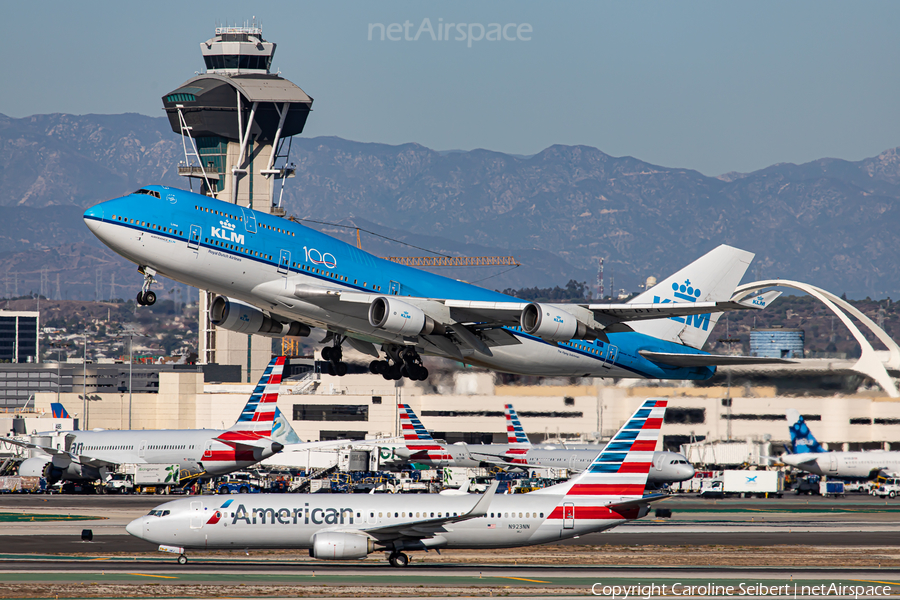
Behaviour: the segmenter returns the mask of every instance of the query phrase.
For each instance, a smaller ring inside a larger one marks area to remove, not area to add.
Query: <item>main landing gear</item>
[[[340,336],[335,336],[333,346],[324,346],[321,352],[322,359],[328,361],[328,374],[335,376],[343,376],[347,374],[348,368],[346,363],[342,361],[342,343],[344,338]]]
[[[372,361],[369,366],[370,373],[381,374],[385,380],[398,380],[405,376],[414,381],[424,381],[428,376],[428,370],[423,366],[421,357],[413,347],[390,346],[385,349],[389,360],[380,360]]]
[[[142,286],[142,289],[137,295],[136,301],[139,306],[151,306],[156,303],[157,298],[156,294],[152,291],[150,289],[151,284],[155,282],[154,276],[156,275],[156,270],[145,266],[138,269],[144,276],[144,282]]]
[[[389,555],[388,560],[391,566],[401,568],[408,566],[409,562],[409,557],[405,553],[394,551]]]
[[[185,554],[180,554],[177,560],[177,561],[180,565],[184,565],[188,563],[188,559]]]

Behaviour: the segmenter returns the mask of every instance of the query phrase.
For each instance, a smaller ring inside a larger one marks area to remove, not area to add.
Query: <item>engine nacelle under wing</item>
[[[323,532],[314,535],[312,548],[310,550],[310,556],[317,559],[326,560],[343,560],[364,558],[370,553],[374,551],[374,540],[364,535],[360,534],[337,532]]]
[[[372,301],[369,308],[368,315],[369,325],[395,334],[412,336],[421,334],[426,335],[433,333],[441,333],[443,328],[420,309],[406,302],[390,297],[381,296]]]
[[[586,339],[588,328],[572,314],[551,305],[535,303],[530,303],[522,311],[520,318],[520,324],[524,332],[549,341],[564,341],[572,339]]]
[[[210,321],[216,326],[240,333],[255,334],[271,337],[300,336],[304,337],[309,335],[311,331],[307,325],[294,321],[287,323],[283,323],[267,315],[257,308],[242,302],[222,296],[217,296],[210,305],[209,310]]]
[[[36,457],[25,459],[19,467],[19,476],[26,476],[43,477],[51,484],[61,480],[93,480],[101,478],[101,474],[99,469],[73,462],[63,467],[54,465],[52,460]]]

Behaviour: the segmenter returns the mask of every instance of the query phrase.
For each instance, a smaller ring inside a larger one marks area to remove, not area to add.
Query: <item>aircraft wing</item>
[[[119,464],[85,455],[78,455],[65,451],[28,442],[23,442],[9,438],[0,438],[0,441],[2,441],[25,448],[36,449],[52,456],[58,456],[65,457],[74,462],[85,465],[97,468],[115,468]]]
[[[700,354],[665,353],[642,350],[638,354],[651,361],[677,367],[720,366],[730,366],[764,364],[796,364],[795,361],[777,358]]]
[[[780,292],[767,292],[744,300],[674,303],[670,302],[631,304],[555,304],[551,305],[573,314],[591,326],[601,330],[616,323],[654,319],[659,319],[737,310],[762,310]],[[494,302],[404,296],[396,298],[421,309],[434,320],[446,326],[457,324],[477,324],[479,329],[494,327],[518,325],[522,310],[530,303],[525,301]],[[297,285],[290,299],[285,298],[286,290],[273,288],[271,292],[264,284],[253,291],[282,304],[299,299],[327,310],[359,318],[366,318],[372,301],[386,294],[374,294],[302,285]]]
[[[365,533],[381,541],[404,538],[415,539],[423,539],[432,537],[437,533],[445,531],[445,525],[468,520],[485,516],[499,485],[495,480],[469,511],[461,515],[438,518],[425,519],[392,525],[360,529]]]

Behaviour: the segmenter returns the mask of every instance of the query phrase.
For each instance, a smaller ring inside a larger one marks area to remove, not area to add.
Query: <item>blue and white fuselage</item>
[[[520,299],[385,260],[296,222],[179,189],[151,185],[133,194],[95,205],[84,213],[85,223],[101,241],[123,257],[162,276],[252,305],[278,320],[298,322],[346,335],[370,344],[416,345],[421,352],[449,357],[504,372],[550,376],[586,376],[676,379],[709,379],[716,366],[675,366],[647,359],[638,352],[708,356],[699,350],[679,341],[688,327],[700,330],[703,341],[715,324],[715,314],[659,319],[683,333],[655,337],[652,321],[642,321],[630,331],[610,332],[603,339],[573,339],[554,341],[526,333],[522,327],[509,325],[479,328],[481,308],[525,306]],[[368,302],[383,297],[445,304],[466,303],[461,310],[471,316],[465,322],[491,349],[486,354],[447,336],[456,346],[430,343],[435,337],[408,335],[372,325]],[[680,300],[655,296],[655,306]],[[699,268],[694,280],[705,275]],[[734,287],[723,293],[726,300]]]

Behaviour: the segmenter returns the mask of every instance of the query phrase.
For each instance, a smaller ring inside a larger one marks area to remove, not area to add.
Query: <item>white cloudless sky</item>
[[[256,16],[267,40],[278,43],[273,66],[316,100],[304,136],[334,135],[354,140],[393,144],[416,142],[437,150],[482,148],[531,155],[553,144],[586,144],[615,156],[629,155],[658,165],[696,169],[707,175],[754,170],[779,162],[804,162],[824,157],[857,160],[900,145],[900,119],[896,118],[900,86],[900,2],[663,1],[481,2],[170,2],[50,2],[4,2],[4,32],[0,41],[0,112],[14,118],[43,113],[102,114],[133,112],[162,117],[161,97],[204,68],[198,45],[213,35],[216,24],[240,24]],[[477,38],[478,25],[530,24],[528,41],[434,41],[425,33],[416,41],[381,41],[377,25],[369,41],[370,24],[410,23],[413,35],[426,17],[433,25],[464,22]]]

